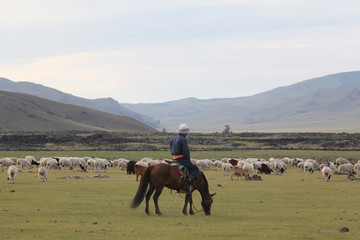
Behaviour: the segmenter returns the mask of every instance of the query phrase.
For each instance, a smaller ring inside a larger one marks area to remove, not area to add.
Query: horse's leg
[[[194,215],[194,212],[192,208],[193,202],[192,197],[192,193],[188,193],[189,197],[189,205],[190,207],[189,211],[190,215]]]
[[[155,213],[159,215],[160,216],[162,215],[159,208],[158,203],[158,199],[164,187],[165,186],[160,186],[156,188],[155,193],[153,197],[155,208]]]
[[[155,189],[154,185],[153,184],[149,184],[149,188],[147,193],[146,196],[146,202],[145,213],[148,215],[150,215],[149,206],[149,200]]]
[[[188,193],[186,193],[185,202],[183,207],[182,212],[184,215],[187,215],[187,205],[189,201],[189,197],[190,197],[192,196]]]

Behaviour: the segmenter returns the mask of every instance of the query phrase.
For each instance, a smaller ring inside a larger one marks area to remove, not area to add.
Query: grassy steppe
[[[163,216],[145,216],[143,202],[136,211],[128,208],[138,186],[134,176],[117,169],[110,169],[104,174],[110,178],[89,178],[96,172],[92,171],[85,173],[75,170],[49,170],[48,182],[40,182],[36,174],[36,169],[25,170],[19,173],[14,185],[6,182],[7,172],[0,172],[0,239],[211,239],[352,239],[359,239],[360,231],[358,227],[360,219],[359,200],[360,193],[359,182],[349,182],[344,175],[333,176],[330,182],[324,182],[320,173],[308,174],[299,173],[296,168],[292,168],[282,175],[262,175],[263,181],[257,182],[240,180],[231,181],[229,176],[223,176],[222,172],[206,171],[211,193],[216,192],[211,216],[205,216],[201,211],[194,216],[182,216],[181,209],[184,201],[183,196],[165,189],[160,197],[159,202]],[[200,195],[194,192],[194,203],[196,208],[200,209]],[[339,232],[339,229],[346,226],[351,230],[347,233]],[[154,212],[152,200],[149,209]],[[70,179],[60,179],[64,176],[70,176]],[[73,176],[80,176],[82,179],[74,179]]]

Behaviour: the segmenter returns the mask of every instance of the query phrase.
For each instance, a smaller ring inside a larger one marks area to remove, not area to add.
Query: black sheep
[[[135,174],[135,167],[136,161],[129,161],[129,163],[127,165],[127,174],[132,174],[130,173]]]
[[[262,163],[260,170],[259,168],[260,173],[270,174],[272,171],[272,169],[266,164]]]

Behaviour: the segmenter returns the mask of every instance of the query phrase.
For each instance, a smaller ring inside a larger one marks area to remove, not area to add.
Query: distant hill
[[[75,105],[82,106],[118,115],[125,116],[133,118],[150,126],[156,128],[162,128],[161,124],[148,116],[142,115],[132,111],[122,106],[115,100],[111,98],[90,99],[86,99],[62,92],[58,90],[41,85],[29,82],[14,82],[8,79],[4,78],[0,78],[0,90],[4,91],[20,93],[28,94],[51,100],[62,103]]]
[[[157,131],[155,129],[145,124],[131,118],[107,113],[84,107],[66,104],[61,103],[30,95],[10,92],[0,91],[0,131],[61,131],[65,130],[104,131],[120,131],[152,133]]]
[[[248,97],[213,99],[201,100],[194,98],[189,98],[162,103],[148,104],[123,104],[123,106],[131,110],[160,120],[168,131],[175,131],[180,123],[186,122],[195,132],[212,132],[224,130],[224,125],[228,125],[234,131],[301,132],[307,131],[332,132],[349,132],[360,131],[360,77],[360,71],[328,75],[303,81],[292,85],[278,88]]]

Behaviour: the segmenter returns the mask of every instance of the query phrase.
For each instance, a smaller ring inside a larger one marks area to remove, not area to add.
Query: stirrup
[[[183,190],[187,191],[192,192],[195,190],[195,186],[194,188],[193,183],[195,179],[191,178],[193,179],[188,178],[190,179],[187,179],[183,186]]]
[[[189,185],[184,184],[182,188],[182,189],[186,191],[190,191],[191,186]]]

